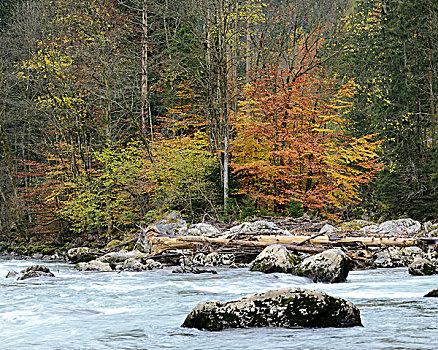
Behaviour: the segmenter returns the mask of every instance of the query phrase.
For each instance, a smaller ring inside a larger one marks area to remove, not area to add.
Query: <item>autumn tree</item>
[[[255,200],[259,208],[263,208],[276,212],[287,212],[289,204],[299,200],[305,210],[321,211],[327,214],[339,214],[349,206],[359,201],[360,186],[371,181],[381,168],[377,151],[379,142],[373,140],[375,135],[368,135],[358,138],[349,137],[345,131],[346,123],[345,114],[352,105],[349,101],[354,94],[355,86],[352,80],[336,92],[334,82],[326,76],[322,70],[313,70],[312,74],[308,74],[297,77],[277,65],[258,71],[254,83],[247,86],[245,93],[247,100],[242,103],[238,113],[235,129],[237,135],[233,145],[233,172],[241,178],[242,187],[239,192],[246,194]]]

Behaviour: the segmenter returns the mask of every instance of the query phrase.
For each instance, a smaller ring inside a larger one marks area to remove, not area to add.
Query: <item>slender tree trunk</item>
[[[147,0],[143,0],[142,19],[142,69],[141,92],[141,131],[144,137],[147,135],[148,122],[149,123],[151,140],[153,135],[152,130],[152,120],[150,112],[149,99],[148,64],[148,40],[149,42],[148,33],[148,7]]]

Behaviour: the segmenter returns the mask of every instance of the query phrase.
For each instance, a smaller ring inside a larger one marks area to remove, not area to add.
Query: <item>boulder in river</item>
[[[67,251],[67,257],[70,262],[75,263],[84,262],[88,262],[96,258],[96,253],[98,252],[94,249],[86,247],[75,247],[77,248],[72,248]]]
[[[432,275],[437,273],[438,272],[436,267],[434,263],[427,259],[420,258],[418,259],[414,259],[414,261],[410,264],[408,268],[409,274],[419,276]]]
[[[362,326],[359,309],[349,301],[339,298],[335,298],[320,291],[313,291],[296,288],[281,290],[275,290],[251,295],[235,300],[223,303],[216,301],[199,304],[187,315],[182,327],[201,329],[212,331],[218,331],[229,328],[272,327],[282,327],[286,328],[309,327],[315,328],[328,327],[345,327]]]
[[[77,264],[75,268],[80,271],[90,271],[105,272],[109,272],[113,271],[109,263],[105,263],[97,260],[93,260],[89,262],[82,262]]]
[[[425,295],[423,296],[426,297],[438,297],[438,288],[434,289],[430,291]]]
[[[172,273],[188,273],[197,274],[206,273],[217,274],[217,271],[208,269],[205,269],[193,266],[179,266],[172,271]]]
[[[17,280],[24,280],[32,278],[47,277],[55,277],[55,276],[46,265],[33,265],[21,271],[19,276],[18,276]]]
[[[348,274],[352,267],[351,259],[340,249],[331,249],[309,257],[303,260],[299,265],[295,267],[295,272],[297,275],[311,278],[315,282],[323,282],[336,283],[346,281]]]
[[[108,263],[113,266],[120,263],[124,262],[125,260],[132,259],[139,259],[144,258],[148,255],[137,250],[132,250],[134,251],[125,251],[111,252],[106,254],[102,256],[95,260],[97,260],[106,263]]]
[[[255,259],[250,265],[250,271],[258,271],[266,273],[274,273],[276,272],[289,273],[293,271],[294,267],[299,261],[299,257],[291,253],[284,247],[280,245],[270,245],[263,250]]]

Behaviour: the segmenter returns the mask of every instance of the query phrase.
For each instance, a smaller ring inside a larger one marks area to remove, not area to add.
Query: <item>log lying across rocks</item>
[[[324,248],[314,246],[322,246],[326,245],[333,246],[348,246],[355,245],[368,247],[369,246],[395,246],[404,247],[417,245],[420,241],[415,238],[385,237],[348,237],[334,238],[327,235],[319,236],[309,240],[309,236],[271,236],[267,235],[249,236],[248,239],[219,238],[215,238],[200,236],[174,236],[176,237],[148,235],[148,243],[151,255],[159,254],[170,249],[199,249],[203,246],[208,245],[242,246],[249,247],[265,247],[274,244],[279,244],[285,246],[288,250],[310,253],[312,254],[322,252]],[[312,246],[298,245],[304,241]]]

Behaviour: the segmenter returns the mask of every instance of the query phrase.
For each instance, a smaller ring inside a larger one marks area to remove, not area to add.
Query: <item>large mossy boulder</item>
[[[32,278],[49,277],[55,277],[55,276],[46,265],[33,265],[21,271],[19,275],[18,276],[17,280],[24,280]]]
[[[434,263],[427,259],[420,258],[418,259],[414,259],[414,261],[410,264],[408,268],[409,274],[417,276],[423,276],[432,275],[438,273],[437,269]]]
[[[294,328],[299,327],[345,327],[362,326],[359,309],[350,302],[343,299],[332,297],[323,292],[306,290],[298,288],[292,288],[283,290],[275,290],[251,295],[235,300],[223,303],[216,301],[199,304],[187,315],[182,327],[201,329],[212,331],[218,331],[229,328],[274,327]]]
[[[255,259],[250,265],[250,271],[258,271],[266,273],[273,273],[277,272],[288,273],[292,272],[294,270],[294,266],[300,262],[300,258],[297,256],[291,253],[284,247],[280,245],[272,245],[265,248]]]
[[[340,249],[331,249],[309,257],[303,260],[295,269],[295,274],[311,278],[315,282],[326,282],[333,283],[344,282],[347,278],[348,274],[352,267],[351,259]]]

